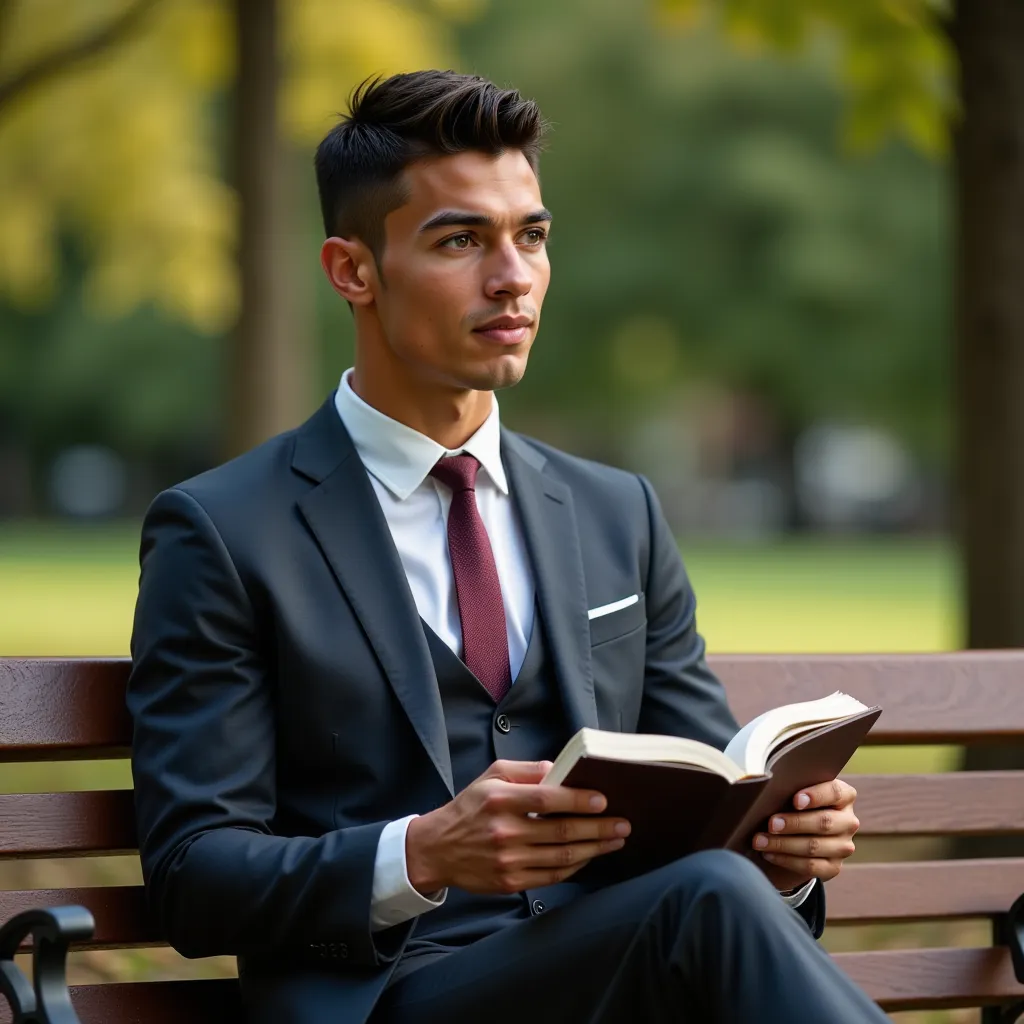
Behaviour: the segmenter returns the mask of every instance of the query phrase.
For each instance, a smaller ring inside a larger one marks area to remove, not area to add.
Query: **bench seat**
[[[1024,858],[852,863],[829,886],[829,924],[838,927],[983,918],[992,923],[993,944],[976,948],[884,949],[834,954],[839,965],[887,1011],[990,1006],[986,1020],[996,1021],[998,1009],[1024,1002],[1024,962],[1014,965],[1008,938],[1008,911],[1024,890]],[[741,722],[780,704],[816,698],[839,688],[885,711],[868,740],[873,744],[977,744],[1024,739],[1024,652],[966,652],[940,655],[846,656],[722,656],[710,659]],[[129,665],[126,659],[0,659],[0,761],[44,761],[127,757],[131,731],[123,699]],[[997,772],[845,776],[857,788],[861,835],[873,838],[1024,834],[1024,772]],[[79,793],[0,794],[0,859],[79,857],[136,852],[132,794],[126,790]],[[242,1019],[237,982],[227,980],[114,983],[72,987],[71,1001],[82,1024],[231,1024]],[[162,945],[162,937],[146,910],[141,886],[0,891],[0,923],[34,907],[78,905],[89,909],[96,923],[93,935],[74,944],[79,949],[147,948]],[[8,1008],[0,1005],[0,1024],[14,1019]]]

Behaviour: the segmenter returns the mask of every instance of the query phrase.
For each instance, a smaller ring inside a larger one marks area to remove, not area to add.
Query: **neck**
[[[402,363],[380,368],[358,351],[350,383],[354,392],[365,402],[387,416],[430,438],[447,449],[458,449],[480,428],[490,414],[493,404],[492,392],[463,389],[408,375]]]

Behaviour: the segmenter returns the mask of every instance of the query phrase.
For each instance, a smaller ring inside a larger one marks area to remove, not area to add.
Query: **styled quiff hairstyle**
[[[375,76],[365,80],[352,93],[348,112],[320,143],[315,156],[315,169],[326,236],[357,237],[371,249],[379,267],[384,243],[384,222],[386,215],[409,200],[401,174],[416,159],[477,151],[496,156],[507,150],[521,150],[537,175],[543,137],[548,127],[534,101],[523,98],[517,90],[502,89],[482,77],[459,74],[453,71],[426,70],[385,77]]]

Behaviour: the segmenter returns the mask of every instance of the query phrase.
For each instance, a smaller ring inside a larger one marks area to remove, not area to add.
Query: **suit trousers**
[[[371,1018],[372,1024],[551,1024],[776,1024],[846,1024],[888,1021],[884,1014],[836,966],[814,940],[803,920],[787,906],[757,867],[741,855],[713,849],[689,856],[662,868],[591,893],[542,915],[512,924],[479,941],[431,960],[401,977],[384,993]]]

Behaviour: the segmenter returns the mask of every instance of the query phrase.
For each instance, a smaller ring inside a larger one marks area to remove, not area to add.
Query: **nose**
[[[530,266],[514,244],[504,245],[495,252],[492,265],[486,284],[486,292],[489,298],[520,297],[529,293],[533,285],[533,273]]]

